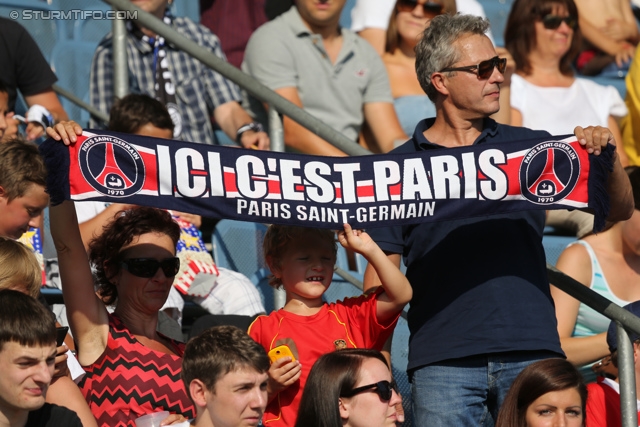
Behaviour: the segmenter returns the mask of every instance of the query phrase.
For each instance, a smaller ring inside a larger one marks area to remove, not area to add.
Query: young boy
[[[46,168],[35,144],[29,143],[20,138],[14,138],[0,145],[0,236],[18,239],[31,227],[39,227],[42,217],[42,213],[49,201],[49,197],[45,191],[46,179]]]
[[[209,329],[189,341],[184,352],[182,367],[182,377],[186,388],[197,409],[197,416],[190,426],[201,427],[245,427],[258,425],[267,404],[267,372],[269,368],[269,360],[263,348],[239,328],[232,326],[217,326]]]
[[[30,296],[14,290],[0,290],[0,373],[0,427],[83,427],[75,412],[60,406],[45,403],[45,396],[52,378],[56,354],[56,331],[53,316],[44,306]]]
[[[277,359],[269,368],[269,402],[263,421],[265,426],[294,426],[302,392],[312,365],[323,354],[343,348],[373,348],[381,350],[386,340],[392,333],[400,313],[412,296],[412,290],[407,279],[365,232],[351,229],[347,223],[339,234],[341,245],[363,255],[380,276],[382,287],[371,294],[330,304],[323,303],[322,296],[331,283],[336,259],[336,247],[334,233],[329,230],[276,225],[270,226],[265,236],[264,247],[265,258],[273,276],[270,284],[275,287],[283,286],[286,293],[286,302],[284,308],[268,315],[258,317],[249,328],[249,335],[269,351],[283,344],[288,346],[295,359],[288,356]]]

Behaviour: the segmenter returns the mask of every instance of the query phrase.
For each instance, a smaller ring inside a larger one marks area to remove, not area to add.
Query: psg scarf
[[[129,203],[187,212],[215,218],[227,218],[246,221],[341,229],[344,222],[361,229],[455,219],[534,209],[585,209],[595,214],[594,231],[602,230],[609,208],[606,180],[613,167],[614,146],[609,145],[599,156],[589,155],[574,136],[540,139],[411,153],[342,157],[328,157],[252,150],[161,139],[104,131],[85,131],[70,148],[50,138],[40,146],[48,169],[48,190],[53,205],[68,199],[77,201],[92,200]]]

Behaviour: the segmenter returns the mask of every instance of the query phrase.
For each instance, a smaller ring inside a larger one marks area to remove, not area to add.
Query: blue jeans
[[[528,365],[538,360],[560,356],[552,352],[523,352],[501,353],[457,359],[420,367],[412,373],[412,394],[414,422],[418,427],[439,426],[483,426],[492,427],[505,396],[516,376]]]

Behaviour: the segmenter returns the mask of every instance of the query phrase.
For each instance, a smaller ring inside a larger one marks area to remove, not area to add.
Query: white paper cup
[[[170,415],[168,411],[163,411],[159,412],[155,412],[151,414],[145,415],[136,419],[135,421],[136,427],[159,427],[161,422],[165,419]]]

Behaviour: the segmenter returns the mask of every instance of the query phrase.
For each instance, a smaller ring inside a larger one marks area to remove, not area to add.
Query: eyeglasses
[[[132,258],[121,261],[120,265],[135,276],[145,278],[150,278],[156,275],[159,268],[161,268],[165,276],[169,278],[175,276],[178,272],[180,268],[180,261],[178,257],[174,257],[170,258],[167,258],[160,261],[150,258]]]
[[[541,18],[543,25],[546,29],[554,30],[560,27],[563,21],[574,31],[577,27],[577,21],[575,17],[567,16],[563,17],[556,15],[549,14]]]
[[[427,2],[421,5],[425,15],[439,15],[443,13],[444,5],[439,3],[431,2]],[[418,0],[398,0],[397,6],[398,12],[410,12],[414,10],[418,4]]]
[[[473,73],[477,74],[479,79],[488,79],[492,75],[494,68],[497,68],[500,73],[503,75],[506,69],[507,59],[496,56],[488,60],[483,61],[476,65],[466,66],[462,67],[446,68],[440,71],[442,72],[461,71]]]
[[[390,382],[385,380],[376,383],[363,386],[354,389],[348,392],[342,394],[341,397],[352,397],[358,394],[366,392],[370,390],[378,394],[382,401],[387,401],[391,400],[392,396],[392,391],[396,391],[396,393],[399,393],[397,385],[395,381]]]

